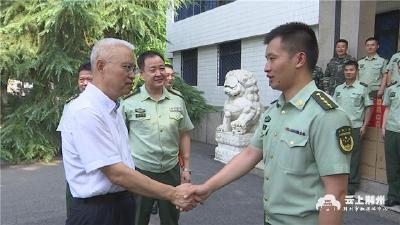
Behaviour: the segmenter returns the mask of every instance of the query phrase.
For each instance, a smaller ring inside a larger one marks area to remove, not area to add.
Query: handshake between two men
[[[202,204],[212,193],[213,192],[211,188],[205,184],[198,185],[188,184],[190,183],[185,183],[176,187],[176,190],[175,195],[170,201],[177,206],[175,207],[181,211],[189,211],[195,208],[198,204]]]

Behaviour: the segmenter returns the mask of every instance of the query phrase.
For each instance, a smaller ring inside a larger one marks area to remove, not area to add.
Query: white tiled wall
[[[258,0],[238,0],[234,2],[177,22],[173,22],[173,16],[169,13],[167,24],[167,40],[171,43],[167,43],[167,52],[172,53],[174,67],[176,71],[180,71],[181,65],[181,50],[194,48],[198,48],[198,89],[202,90],[209,104],[222,106],[226,98],[222,87],[217,87],[217,48],[219,43],[241,39],[242,43],[241,68],[252,72],[256,77],[260,91],[261,103],[264,105],[269,105],[271,101],[275,100],[280,93],[271,89],[268,85],[267,79],[263,71],[265,63],[265,46],[263,42],[264,35],[269,32],[272,28],[284,23],[294,21],[301,21],[311,25],[317,29],[319,9],[319,0],[313,0],[280,1]]]
[[[318,24],[319,6],[319,0],[274,1],[264,0],[238,0],[236,1],[216,8],[180,21],[173,22],[173,17],[169,14],[167,22],[167,39],[170,43],[167,44],[168,53],[200,46],[205,46],[232,40],[240,39],[265,34],[275,27],[286,22],[297,21],[301,21],[311,25]]]

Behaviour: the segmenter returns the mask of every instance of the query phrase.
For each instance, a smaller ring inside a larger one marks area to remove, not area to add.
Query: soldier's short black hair
[[[80,73],[80,72],[85,70],[86,71],[91,71],[91,64],[92,63],[88,62],[83,64],[79,67],[78,74]]]
[[[375,41],[379,46],[379,40],[377,38],[373,37],[370,37],[365,40],[365,44],[369,41]]]
[[[344,39],[340,39],[336,41],[335,45],[337,45],[339,43],[345,43],[347,47],[348,45],[348,41]]]
[[[291,22],[279,26],[271,30],[265,37],[264,44],[269,44],[274,38],[280,37],[283,47],[289,54],[291,56],[299,52],[304,52],[306,55],[308,69],[311,71],[314,69],[318,59],[319,50],[317,40],[315,33],[309,25],[299,22]]]
[[[358,69],[358,65],[357,61],[353,60],[348,60],[350,61],[345,62],[344,67],[349,66],[350,65],[355,67],[357,71]]]
[[[164,57],[159,52],[154,50],[149,50],[151,51],[146,51],[140,54],[137,60],[137,63],[140,70],[143,70],[145,65],[145,59],[150,58],[157,56],[160,57],[165,63]]]
[[[165,64],[165,67],[168,68],[172,69],[173,71],[173,66],[170,64]]]

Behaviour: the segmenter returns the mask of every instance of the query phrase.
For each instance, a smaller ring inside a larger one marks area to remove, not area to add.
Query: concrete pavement
[[[65,181],[63,168],[60,159],[49,164],[39,163],[27,165],[7,166],[1,168],[1,219],[0,224],[5,225],[58,225],[65,224]],[[181,214],[180,225],[263,225],[262,194],[262,178],[254,174],[249,174],[236,181],[215,193],[201,206],[192,211]],[[193,183],[202,183],[224,165],[213,160],[214,146],[195,142],[192,146],[192,155]],[[400,224],[400,214],[389,211],[385,212],[358,212],[346,213],[343,224],[354,225],[374,225],[378,224],[391,225]],[[159,225],[158,216],[152,216],[150,225]]]

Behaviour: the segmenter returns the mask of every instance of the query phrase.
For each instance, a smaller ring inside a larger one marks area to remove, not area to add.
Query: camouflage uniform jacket
[[[316,65],[312,73],[312,77],[315,82],[316,85],[318,89],[322,90],[326,92],[329,84],[329,78],[326,78],[324,75],[322,68]]]
[[[345,82],[344,71],[344,65],[347,61],[352,60],[356,61],[356,59],[352,57],[353,56],[347,54],[346,56],[342,58],[338,58],[337,56],[333,57],[327,65],[327,67],[325,73],[325,78],[326,76],[329,80],[328,94],[333,95],[335,88],[339,85]]]

